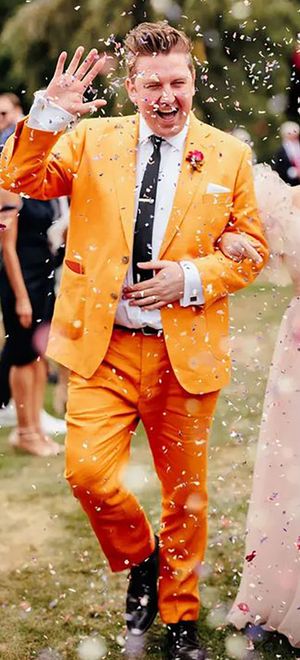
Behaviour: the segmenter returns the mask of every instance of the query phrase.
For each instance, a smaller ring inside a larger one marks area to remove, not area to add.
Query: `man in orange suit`
[[[66,52],[59,56],[55,74],[46,91],[37,93],[29,118],[20,123],[3,156],[0,185],[43,199],[65,195],[71,196],[71,216],[60,295],[56,304],[48,355],[71,370],[67,413],[66,474],[76,497],[80,500],[113,571],[130,570],[126,607],[127,628],[131,634],[144,634],[154,620],[158,609],[168,631],[169,660],[202,659],[206,657],[196,633],[199,605],[197,569],[204,557],[207,521],[206,471],[208,434],[219,391],[229,380],[228,333],[228,294],[252,282],[268,254],[260,226],[253,189],[250,148],[234,138],[197,120],[191,111],[195,85],[195,73],[191,55],[191,45],[185,34],[164,23],[138,25],[125,40],[128,74],[125,87],[138,113],[124,118],[97,118],[85,120],[63,136],[67,124],[95,107],[102,108],[104,101],[84,102],[84,92],[104,66],[95,49],[82,61],[83,48],[79,47],[65,71]],[[144,424],[162,488],[162,518],[159,536],[155,536],[140,504],[122,483],[122,473],[129,457],[130,439],[140,419]],[[229,261],[216,247],[223,229],[248,236],[252,247],[242,262]],[[252,257],[258,250],[261,262]]]

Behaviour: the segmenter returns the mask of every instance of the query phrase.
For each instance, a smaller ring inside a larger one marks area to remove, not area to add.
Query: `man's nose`
[[[170,103],[174,102],[175,98],[174,92],[170,86],[167,86],[163,88],[161,97],[161,101],[165,103]]]

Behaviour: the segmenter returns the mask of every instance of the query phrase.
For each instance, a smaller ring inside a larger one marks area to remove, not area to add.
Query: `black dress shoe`
[[[205,660],[206,656],[205,651],[201,648],[197,632],[197,623],[194,621],[181,621],[175,624],[167,624],[167,631],[168,660]]]
[[[157,583],[159,571],[159,540],[157,536],[155,538],[155,549],[149,557],[136,566],[132,566],[129,576],[129,583],[127,592],[126,607],[126,621],[128,631],[133,635],[142,635],[147,631],[155,619],[158,609],[158,602]]]

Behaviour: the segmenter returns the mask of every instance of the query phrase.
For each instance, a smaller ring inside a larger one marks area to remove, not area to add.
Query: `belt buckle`
[[[149,326],[145,326],[141,328],[141,331],[144,336],[151,336],[157,333],[154,332],[151,332],[151,329],[149,332]]]

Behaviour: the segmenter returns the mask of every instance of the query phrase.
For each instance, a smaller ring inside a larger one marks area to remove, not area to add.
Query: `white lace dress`
[[[282,319],[268,378],[254,472],[253,487],[248,514],[245,559],[239,591],[228,617],[229,622],[239,629],[243,628],[250,622],[269,631],[276,631],[285,635],[293,646],[300,647],[300,209],[293,206],[291,190],[268,166],[260,165],[254,167],[257,197],[271,251],[271,257],[267,270],[272,281],[283,284],[290,278],[294,284],[296,295],[292,299]],[[284,262],[285,272],[283,276],[279,261]]]

